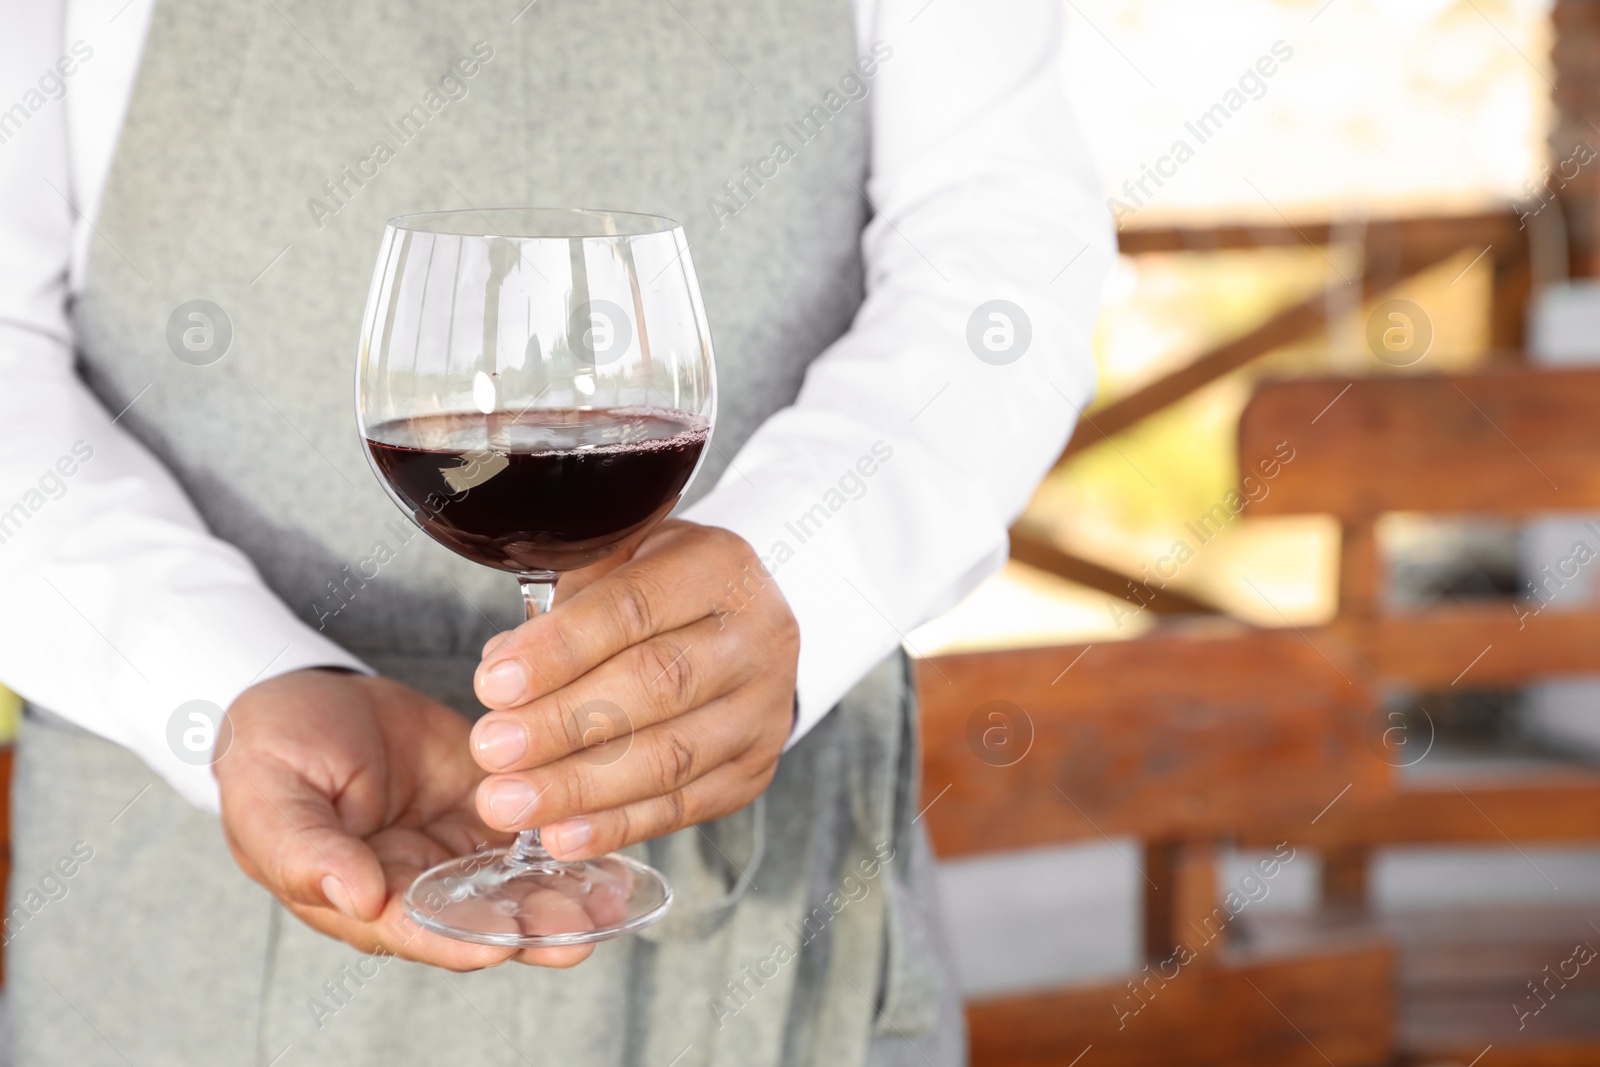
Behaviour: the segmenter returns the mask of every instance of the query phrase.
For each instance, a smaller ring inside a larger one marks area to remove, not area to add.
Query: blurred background
[[[921,810],[936,839],[977,1064],[1600,1065],[1600,607],[1595,606],[1600,502],[1600,260],[1600,5],[1578,0],[1065,0],[1072,29],[1067,89],[1118,219],[1121,248],[1095,336],[1101,394],[1013,534],[1013,563],[953,611],[910,635],[928,723]],[[17,704],[0,690],[0,739],[10,740]]]
[[[1122,234],[1152,227],[1333,226],[1333,243],[1121,256],[1105,294],[1096,340],[1101,407],[1160,379],[1308,297],[1321,295],[1330,305],[1325,321],[1194,390],[1116,437],[1116,447],[1092,447],[1055,470],[1028,512],[1064,548],[1131,573],[1163,554],[1184,522],[1203,512],[1238,483],[1234,441],[1240,414],[1256,382],[1269,378],[1385,372],[1364,340],[1367,312],[1389,295],[1407,297],[1428,309],[1435,330],[1432,351],[1411,373],[1469,369],[1491,360],[1492,271],[1462,271],[1483,248],[1467,249],[1370,300],[1346,283],[1361,274],[1367,220],[1506,212],[1579,140],[1600,148],[1600,135],[1575,114],[1557,134],[1554,6],[1549,0],[1364,0],[1186,3],[1175,0],[1071,0],[1072,52],[1068,89],[1106,192],[1135,210],[1120,220]],[[1253,579],[1296,624],[1327,621],[1335,611],[1337,529],[1333,523],[1311,517],[1241,522],[1174,583],[1245,620],[1282,624],[1243,581]],[[911,636],[924,652],[1118,635],[1099,596],[1015,565],[957,610]],[[1277,42],[1293,50],[1265,87],[1202,145],[1188,128]],[[1195,153],[1140,206],[1121,187],[1151,168],[1182,138]],[[1586,67],[1568,71],[1569,97],[1595,88],[1569,83],[1600,78]],[[1580,48],[1568,26],[1566,49]]]
[[[1100,396],[1013,534],[1013,562],[954,611],[913,633],[928,730],[922,810],[935,835],[973,1033],[975,1064],[1600,1064],[1600,745],[1600,615],[1595,612],[1599,464],[1600,266],[1600,6],[1579,0],[1235,0],[1068,0],[1073,33],[1068,89],[1118,220],[1121,249],[1096,332]]]

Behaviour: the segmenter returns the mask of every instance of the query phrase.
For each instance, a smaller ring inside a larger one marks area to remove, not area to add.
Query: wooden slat
[[[1430,844],[1485,845],[1509,848],[1507,842],[1600,842],[1600,774],[1548,771],[1535,780],[1511,779],[1499,783],[1475,780],[1407,787],[1387,799],[1367,797],[1348,807],[1343,800],[1312,824],[1290,818],[1242,826],[1236,838],[1241,848],[1269,848],[1284,840],[1315,848],[1339,848],[1356,841],[1373,847]]]
[[[1170,958],[1180,945],[1188,945],[1199,939],[1196,930],[1212,938],[1190,966],[1203,969],[1217,963],[1220,949],[1228,942],[1227,926],[1217,926],[1216,909],[1219,902],[1216,844],[1210,842],[1147,842],[1144,849],[1143,920],[1144,958],[1155,963]]]
[[[1490,358],[1498,363],[1514,364],[1522,361],[1522,347],[1526,333],[1526,318],[1531,296],[1532,278],[1530,257],[1527,245],[1499,242],[1488,258],[1492,270],[1489,315],[1489,339]]]
[[[1330,627],[1379,679],[1428,688],[1508,686],[1539,677],[1600,671],[1600,610],[1559,611],[1553,608],[1528,616],[1529,604],[1495,599],[1455,603],[1446,607],[1386,615],[1362,622],[1336,622]]]
[[[1341,617],[1347,619],[1366,619],[1376,614],[1381,603],[1384,584],[1383,560],[1377,536],[1375,519],[1370,516],[1346,519],[1341,528],[1338,611]]]
[[[1119,252],[1130,255],[1196,251],[1244,250],[1269,247],[1330,244],[1340,236],[1338,224],[1326,219],[1289,224],[1233,225],[1194,227],[1130,227],[1118,233]],[[1492,244],[1508,250],[1526,240],[1515,215],[1509,211],[1476,214],[1369,220],[1364,229],[1368,243],[1405,243],[1415,246],[1481,247]]]
[[[1273,315],[1262,324],[1207,351],[1176,370],[1112,402],[1084,414],[1056,465],[1122,431],[1144,418],[1184,398],[1205,385],[1267,353],[1325,326],[1328,300],[1320,292]]]
[[[1219,608],[1172,588],[1154,589],[1140,584],[1130,589],[1135,584],[1130,576],[1063,550],[1040,533],[1020,524],[1010,530],[1010,557],[1014,560],[1045,571],[1067,580],[1127,601],[1135,607],[1141,607],[1155,615],[1216,614]]]
[[[1492,1062],[1495,1067],[1593,1067],[1600,1062],[1600,1042],[1559,1040],[1531,1045],[1495,1045]],[[1454,1041],[1417,1052],[1402,1052],[1397,1061],[1398,1067],[1473,1067],[1474,1061],[1487,1045],[1471,1046],[1470,1041]],[[1509,1012],[1505,1000],[1497,1000],[1488,1004],[1471,1004],[1464,1009],[1477,1018],[1487,1012]]]
[[[1346,911],[1360,911],[1368,905],[1369,869],[1370,851],[1363,843],[1326,849],[1323,853],[1320,880],[1321,903],[1324,908]]]
[[[1600,1063],[1600,982],[1590,974],[1593,962],[1533,1016],[1520,1020],[1511,1005],[1532,1009],[1527,983],[1570,958],[1576,941],[1597,942],[1589,923],[1592,909],[1577,900],[1418,908],[1342,915],[1244,912],[1252,946],[1273,956],[1323,945],[1337,939],[1381,939],[1395,948],[1396,1064],[1425,1067],[1587,1067]]]
[[[1184,968],[1163,985],[1151,980],[1139,1014],[1123,1016],[1141,1003],[1123,982],[970,1004],[967,1010],[973,1067],[1067,1067],[1090,1046],[1082,1067],[1230,1067],[1237,1064],[1271,1064],[1275,1067],[1378,1067],[1390,1061],[1393,1028],[1389,994],[1393,964],[1392,951],[1379,945],[1190,973]]]
[[[1325,326],[1330,307],[1326,295],[1318,292],[1276,314],[1252,330],[1208,350],[1184,366],[1083,416],[1058,463],[1180,400],[1209,383],[1271,351]],[[1407,220],[1368,228],[1369,266],[1360,279],[1363,299],[1369,298],[1465,249],[1480,247],[1482,235],[1501,232],[1496,216],[1477,216],[1478,223],[1452,226],[1451,220]],[[1381,247],[1387,255],[1373,255]]]
[[[1600,982],[1590,972],[1594,962],[1580,967],[1570,960],[1577,942],[1596,944],[1589,906],[1545,901],[1398,913],[1384,918],[1397,949],[1398,1042],[1406,1063],[1433,1064],[1456,1062],[1465,1067],[1491,1043],[1494,1049],[1481,1063],[1520,1067],[1600,1064]],[[1554,978],[1539,999],[1528,987],[1529,981],[1539,984],[1548,976]],[[1555,972],[1564,965],[1575,978],[1566,982]]]
[[[1133,834],[1152,839],[1203,838],[1259,818],[1264,811],[1311,818],[1347,785],[1352,800],[1385,795],[1392,787],[1391,770],[1371,755],[1364,736],[1372,699],[1359,671],[1331,637],[1314,646],[1294,632],[1172,625],[1149,637],[1123,642],[937,657],[916,664],[924,727],[923,805],[941,855],[1002,850],[1116,834]]]
[[[1553,510],[1600,509],[1600,370],[1510,369],[1463,375],[1304,380],[1271,384],[1258,390],[1241,417],[1238,451],[1241,470],[1255,470],[1284,441],[1293,449],[1293,460],[1282,464],[1265,497],[1247,506],[1251,515],[1319,513],[1356,517],[1395,511],[1524,515]]]

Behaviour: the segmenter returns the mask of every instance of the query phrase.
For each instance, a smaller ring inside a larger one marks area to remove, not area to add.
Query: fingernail
[[[480,695],[490,704],[508,704],[517,701],[527,689],[527,675],[521,663],[513,658],[498,663],[483,674],[478,685]]]
[[[591,841],[594,835],[593,827],[587,819],[577,818],[557,823],[545,828],[541,833],[541,837],[547,844],[554,843],[557,852],[563,855],[570,855],[581,849]]]
[[[509,767],[526,753],[527,743],[525,731],[515,723],[503,720],[498,720],[479,725],[474,744],[481,764],[487,768],[498,769]]]
[[[324,877],[320,883],[320,887],[325,898],[334,908],[347,917],[354,920],[359,920],[349,892],[342,881],[334,875],[330,874]]]
[[[531,785],[518,779],[511,779],[490,785],[488,805],[492,813],[503,827],[513,827],[523,822],[536,803],[538,795]]]

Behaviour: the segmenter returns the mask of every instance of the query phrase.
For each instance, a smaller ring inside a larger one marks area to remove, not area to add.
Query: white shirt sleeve
[[[911,629],[949,607],[1006,558],[1006,530],[1064,443],[1093,386],[1089,333],[1113,246],[1109,220],[1059,86],[1063,15],[1058,1],[859,0],[856,13],[862,55],[877,60],[868,98],[874,137],[867,196],[876,214],[863,238],[869,295],[852,329],[813,364],[799,399],[759,428],[716,488],[686,516],[737,531],[761,552],[802,627],[797,739]],[[196,699],[224,708],[251,683],[307,666],[366,667],[290,613],[234,547],[211,536],[173,479],[75,377],[67,309],[131,89],[152,0],[3,0],[5,33],[0,35],[0,679],[32,701],[129,748],[195,805],[217,809],[210,767],[181,758],[168,728],[179,708]]]
[[[169,732],[179,707],[199,699],[225,709],[242,690],[265,678],[308,666],[366,667],[295,616],[267,587],[241,552],[210,534],[170,474],[101,407],[76,376],[67,310],[74,241],[75,212],[68,198],[98,200],[142,43],[148,0],[110,20],[115,4],[97,11],[80,38],[84,13],[47,0],[7,0],[0,20],[0,162],[0,680],[29,700],[132,750],[192,804],[217,811],[217,789],[204,751],[197,756],[180,737],[195,725],[185,717]],[[89,165],[73,166],[75,150]]]
[[[731,529],[753,544],[796,616],[801,630],[796,741],[912,629],[948,609],[1007,558],[1007,531],[1064,445],[1095,382],[1090,338],[1100,291],[1116,249],[1109,216],[1062,90],[1063,7],[1058,0],[881,0],[857,5],[860,52],[878,59],[869,94],[873,140],[866,195],[875,214],[862,239],[868,297],[849,331],[812,363],[796,402],[766,421],[736,455],[712,492],[684,513],[684,518]]]

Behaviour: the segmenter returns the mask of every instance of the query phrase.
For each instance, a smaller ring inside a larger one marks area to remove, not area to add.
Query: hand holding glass
[[[357,417],[370,464],[396,504],[432,538],[466,558],[517,575],[530,619],[550,609],[558,574],[598,562],[650,529],[671,511],[699,468],[715,415],[715,375],[709,331],[684,233],[671,219],[631,213],[558,209],[498,209],[418,214],[391,219],[381,247],[366,309],[357,376]],[[540,844],[537,829],[521,832],[512,847],[449,861],[422,873],[406,894],[407,912],[423,927],[463,941],[518,947],[579,944],[629,934],[660,919],[671,905],[671,889],[655,869],[619,853],[575,863],[555,860]]]

